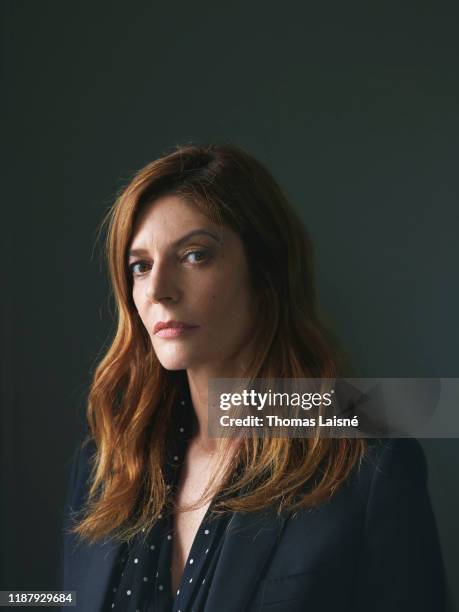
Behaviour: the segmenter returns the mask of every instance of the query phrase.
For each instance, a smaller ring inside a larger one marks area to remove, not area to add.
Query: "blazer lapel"
[[[69,573],[71,580],[66,588],[76,591],[76,608],[85,612],[100,612],[103,606],[111,575],[120,545],[112,540],[99,544],[77,546],[74,551],[69,561],[70,566]]]
[[[280,538],[286,519],[284,515],[278,516],[273,508],[265,511],[246,513],[235,512],[229,524],[212,581],[205,607],[205,612],[230,612],[245,610],[255,589],[259,583],[263,571],[269,561],[270,555]]]

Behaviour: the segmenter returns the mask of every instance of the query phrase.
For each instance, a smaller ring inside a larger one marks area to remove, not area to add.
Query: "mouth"
[[[159,322],[155,325],[154,330],[154,334],[159,337],[164,338],[176,338],[188,334],[199,326],[187,324],[183,322],[177,321],[169,321],[167,322]]]

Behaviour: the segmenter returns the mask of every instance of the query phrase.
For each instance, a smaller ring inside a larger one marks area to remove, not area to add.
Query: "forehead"
[[[136,229],[140,230],[143,227],[147,225],[157,225],[161,223],[169,223],[173,222],[178,223],[182,221],[188,223],[196,221],[194,220],[209,222],[208,218],[199,209],[196,204],[175,195],[168,195],[159,198],[145,205],[144,209],[140,213],[136,221]]]
[[[224,233],[224,229],[213,222],[193,203],[174,195],[168,195],[157,199],[146,205],[137,218],[133,228],[131,244],[142,242],[166,242],[175,240],[185,233],[195,229],[210,229],[217,231],[220,235]]]

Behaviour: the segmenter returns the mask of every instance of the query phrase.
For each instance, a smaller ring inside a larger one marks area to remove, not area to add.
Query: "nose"
[[[155,262],[151,270],[146,283],[146,298],[154,302],[171,301],[177,301],[179,297],[179,290],[174,281],[172,270],[168,267],[166,262]]]

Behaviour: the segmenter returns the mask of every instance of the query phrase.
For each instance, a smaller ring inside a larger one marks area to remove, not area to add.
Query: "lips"
[[[157,323],[154,327],[154,334],[163,337],[176,337],[181,335],[189,331],[198,327],[199,326],[187,324],[183,322],[179,321],[172,320],[165,322],[161,321]]]

